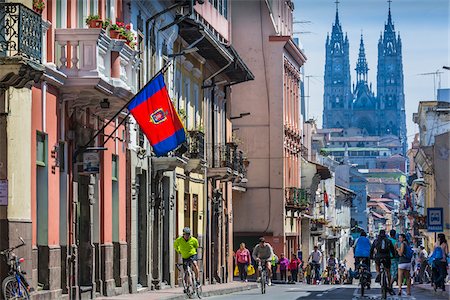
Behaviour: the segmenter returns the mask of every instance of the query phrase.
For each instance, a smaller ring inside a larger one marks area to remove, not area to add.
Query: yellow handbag
[[[247,274],[250,276],[254,274],[255,274],[255,270],[253,265],[251,264],[249,264],[248,267]]]
[[[236,264],[234,271],[234,275],[235,277],[239,276],[239,272],[238,267]]]

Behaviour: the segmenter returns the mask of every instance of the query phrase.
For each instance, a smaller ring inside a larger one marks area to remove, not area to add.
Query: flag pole
[[[121,121],[118,125],[116,128],[115,126],[115,128],[111,134],[109,134],[107,138],[103,143],[101,147],[105,147],[104,146],[112,136],[117,130],[124,122],[128,117],[130,114],[130,112],[128,112],[128,113]]]
[[[114,114],[114,116],[109,119],[108,122],[103,125],[101,129],[99,129],[89,141],[83,146],[79,149],[83,149],[89,146],[90,143],[108,126],[125,108],[134,100],[136,96],[136,95],[140,93],[138,92],[125,104],[124,104],[122,108]],[[158,75],[165,72],[169,66],[173,61],[174,60],[170,60],[151,78],[141,90],[148,86]]]

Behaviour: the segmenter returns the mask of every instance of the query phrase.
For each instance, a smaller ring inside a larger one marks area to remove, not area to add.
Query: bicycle
[[[312,262],[311,265],[311,273],[313,277],[312,283],[315,285],[316,284],[319,282],[320,284],[320,277],[321,277],[319,268],[319,264],[317,263]]]
[[[386,269],[384,266],[384,260],[381,260],[380,263],[380,276],[381,274],[380,281],[382,295],[382,299],[387,299],[387,295],[389,288],[389,286],[387,272],[390,272],[390,270],[386,270]]]
[[[364,297],[365,290],[366,288],[368,289],[370,288],[371,276],[370,272],[368,270],[368,266],[362,262],[359,262],[357,272],[359,280],[360,285],[361,285],[360,289],[360,293],[361,297]]]
[[[0,255],[5,257],[7,265],[9,266],[9,275],[4,279],[2,283],[2,287],[3,295],[5,300],[16,299],[30,299],[29,293],[31,292],[30,286],[24,276],[26,273],[21,270],[20,264],[24,262],[24,258],[19,258],[15,255],[13,251],[25,245],[24,241],[20,236],[19,238],[23,244],[1,251],[0,250]]]
[[[189,261],[177,264],[176,265],[180,272],[183,271],[183,281],[182,279],[183,287],[183,291],[191,300],[194,295],[196,295],[200,300],[202,293],[202,289],[201,285],[197,282],[196,277],[193,270],[192,269],[192,264],[193,264],[192,260],[189,260]]]
[[[260,274],[261,292],[263,294],[267,293],[266,292],[266,286],[268,283],[268,278],[267,267],[265,263],[261,265],[261,261],[258,261],[258,269]]]

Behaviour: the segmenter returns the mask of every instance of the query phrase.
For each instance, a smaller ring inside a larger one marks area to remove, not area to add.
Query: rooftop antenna
[[[443,72],[438,69],[438,70],[434,72],[424,73],[417,74],[417,75],[426,76],[433,75],[434,89],[434,99],[432,100],[437,100],[437,96],[436,81],[437,79],[437,84],[438,84],[437,88],[440,89],[441,87],[441,75]]]

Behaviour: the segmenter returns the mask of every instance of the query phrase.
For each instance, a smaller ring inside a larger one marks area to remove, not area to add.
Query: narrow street
[[[356,284],[350,285],[337,285],[333,286],[327,285],[318,285],[314,286],[300,283],[295,285],[278,284],[267,288],[266,294],[262,295],[259,289],[254,289],[238,293],[207,298],[216,300],[231,299],[247,300],[248,299],[270,299],[283,300],[306,299],[325,299],[329,300],[333,299],[350,299],[354,300],[361,299],[371,299],[369,300],[381,299],[381,292],[379,287],[380,286],[370,289],[365,297],[360,297],[359,294],[360,290]],[[445,293],[440,291],[436,292],[422,288],[413,287],[411,296],[407,296],[404,290],[402,296],[388,296],[387,300],[404,299],[416,300],[429,299],[449,300],[450,293]]]

